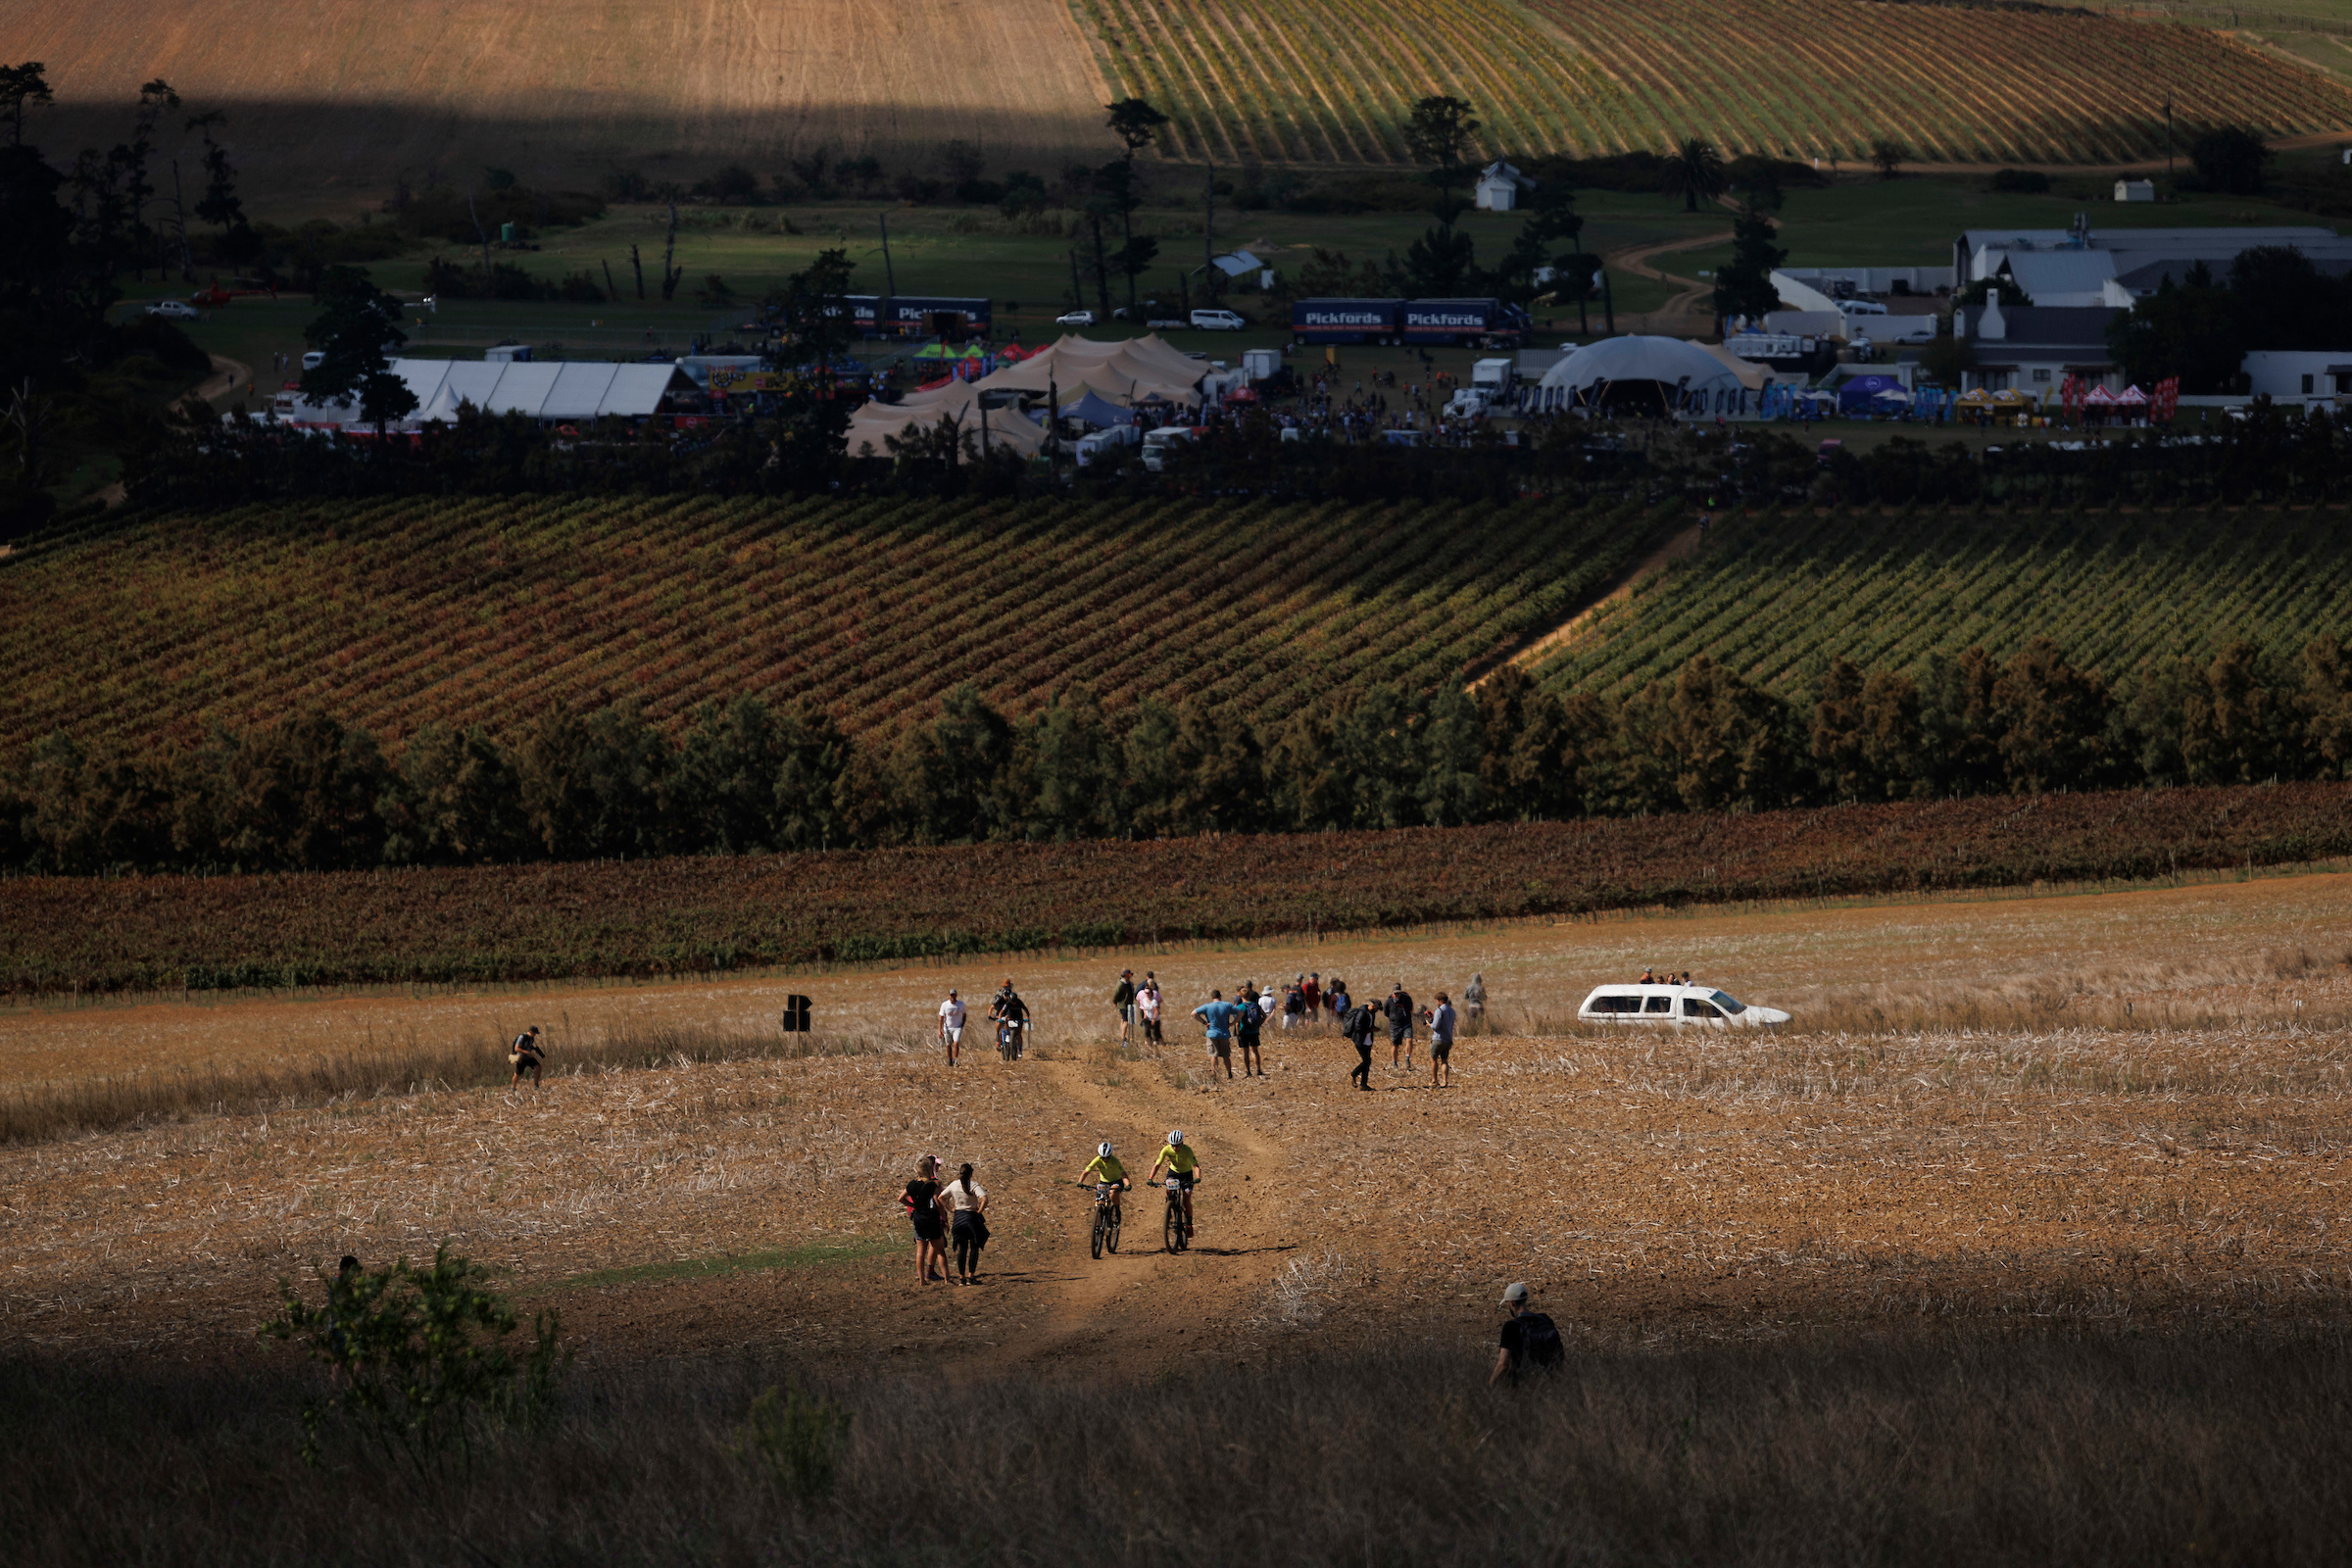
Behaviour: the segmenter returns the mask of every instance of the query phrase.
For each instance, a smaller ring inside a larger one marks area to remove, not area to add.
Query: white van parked
[[[1577,1014],[1580,1022],[1725,1028],[1773,1026],[1790,1021],[1788,1012],[1741,1003],[1722,991],[1707,986],[1671,984],[1624,984],[1598,986],[1585,999]]]
[[[1219,309],[1200,309],[1192,311],[1189,317],[1192,328],[1205,330],[1243,330],[1248,324],[1241,316],[1229,310]]]
[[[1136,428],[1132,423],[1110,425],[1080,438],[1073,447],[1077,466],[1087,466],[1098,461],[1109,461],[1120,448],[1137,444],[1139,439]]]

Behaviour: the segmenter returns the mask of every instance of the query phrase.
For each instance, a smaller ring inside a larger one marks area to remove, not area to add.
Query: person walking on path
[[[952,989],[939,1008],[939,1034],[946,1047],[949,1064],[955,1067],[958,1058],[960,1043],[966,1020],[966,1006],[960,1002],[957,990]]]
[[[1233,1078],[1231,1058],[1232,1035],[1243,1008],[1235,1004],[1223,1001],[1221,990],[1212,990],[1211,1001],[1195,1009],[1193,1015],[1204,1023],[1212,1077],[1217,1063],[1221,1061],[1229,1081]]]
[[[1446,993],[1441,991],[1436,996],[1437,1006],[1429,1013],[1430,1045],[1433,1089],[1450,1085],[1449,1058],[1457,1022],[1456,1012]]]
[[[1402,1070],[1408,1073],[1412,1070],[1411,1051],[1413,1040],[1414,1001],[1399,979],[1383,1008],[1390,1027],[1393,1070],[1401,1063]]]
[[[1120,1039],[1122,1044],[1130,1044],[1136,1016],[1136,1003],[1137,991],[1131,969],[1124,969],[1111,997],[1111,1004],[1120,1020]]]
[[[1372,1091],[1369,1077],[1378,1019],[1375,1009],[1370,1004],[1351,1008],[1343,1018],[1342,1025],[1358,1054],[1359,1061],[1348,1077],[1364,1092]]]
[[[906,1184],[901,1200],[910,1218],[915,1240],[915,1262],[918,1287],[943,1279],[946,1259],[943,1245],[945,1222],[941,1184],[937,1180],[938,1160],[928,1153],[919,1159],[916,1176]]]
[[[517,1086],[526,1072],[531,1076],[535,1089],[542,1086],[542,1071],[544,1052],[539,1042],[540,1028],[534,1024],[516,1037],[510,1050],[509,1059],[514,1072],[510,1088]]]
[[[1306,997],[1304,976],[1300,975],[1283,992],[1281,1028],[1286,1032],[1301,1026],[1309,1016],[1309,1008]]]
[[[1245,1004],[1236,1031],[1243,1063],[1243,1075],[1263,1076],[1261,1042],[1261,1031],[1267,1014],[1246,983],[1243,995]]]
[[[977,1283],[980,1254],[988,1240],[988,1230],[985,1218],[988,1195],[974,1180],[974,1166],[967,1161],[961,1165],[958,1180],[947,1188],[945,1197],[951,1219],[956,1272],[954,1284],[968,1285]]]
[[[1319,972],[1309,972],[1301,988],[1305,1024],[1312,1025],[1320,1020],[1320,1011],[1323,1002],[1323,991],[1321,986]]]
[[[1512,1283],[1503,1294],[1501,1305],[1508,1315],[1500,1333],[1498,1350],[1490,1375],[1490,1388],[1507,1381],[1515,1386],[1528,1368],[1555,1373],[1564,1362],[1564,1345],[1550,1316],[1533,1310],[1529,1288],[1525,1283]]]
[[[1143,1026],[1145,1042],[1152,1044],[1164,1044],[1161,1028],[1162,997],[1154,977],[1148,971],[1143,988],[1138,993],[1137,1007]]]
[[[1474,1029],[1485,1015],[1487,1000],[1487,993],[1483,980],[1483,973],[1474,973],[1473,979],[1464,988],[1463,998],[1465,1024]]]

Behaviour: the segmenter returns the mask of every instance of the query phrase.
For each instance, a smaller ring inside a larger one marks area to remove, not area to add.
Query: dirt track
[[[1312,963],[1429,992],[1479,966],[1514,1032],[1464,1041],[1456,1086],[1437,1092],[1376,1051],[1373,1096],[1346,1087],[1352,1053],[1327,1031],[1266,1038],[1269,1077],[1212,1084],[1195,1030],[1171,1027],[1165,1052],[1120,1053],[1102,1039],[1103,959],[1024,969],[1051,1027],[1042,1054],[1010,1066],[977,1053],[951,1070],[935,1049],[558,1076],[542,1091],[427,1091],[0,1150],[0,1325],[28,1351],[240,1359],[278,1278],[351,1249],[373,1261],[447,1239],[509,1269],[524,1302],[556,1305],[588,1359],[729,1354],[744,1347],[857,1365],[912,1355],[944,1372],[1159,1373],[1207,1354],[1250,1361],[1334,1338],[1483,1338],[1498,1282],[1527,1276],[1589,1337],[1770,1337],[1808,1324],[1941,1316],[2007,1322],[2338,1316],[2352,1252],[2335,1214],[2352,1170],[2350,877],[2316,876],[2085,898],[1723,914],[1154,958],[1174,1000]],[[1741,990],[1850,1022],[1833,1034],[1586,1037],[1538,1016],[1591,977],[1694,954]],[[103,1041],[135,1024],[146,1054],[245,1022],[285,1047],[304,1018],[348,1040],[358,1020],[460,1005],[389,997],[196,1009],[78,1008],[9,1016],[6,1079],[53,1072],[73,1031]],[[1205,1161],[1197,1250],[1159,1253],[1156,1194],[1139,1192],[1119,1256],[1086,1256],[1087,1195],[1072,1184],[1097,1139],[1111,1138],[1140,1178],[1168,1127],[1185,1127]],[[921,1152],[977,1160],[998,1233],[981,1289],[912,1288],[909,1241],[892,1196]],[[470,1000],[553,1016],[591,1005],[660,1006],[697,1017],[803,987],[892,1021],[989,971],[972,969]]]

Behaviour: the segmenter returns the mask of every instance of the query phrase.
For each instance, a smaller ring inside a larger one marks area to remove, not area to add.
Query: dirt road
[[[1620,331],[1699,337],[1713,330],[1713,309],[1705,303],[1713,288],[1697,279],[1664,271],[1651,265],[1653,258],[1671,253],[1704,248],[1729,241],[1734,233],[1729,229],[1603,254],[1604,265],[1640,277],[1684,285],[1683,290],[1656,311],[1637,314],[1619,313]]]

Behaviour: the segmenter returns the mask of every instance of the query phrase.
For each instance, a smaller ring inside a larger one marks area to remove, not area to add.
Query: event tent
[[[1727,360],[1687,341],[1663,336],[1630,335],[1600,340],[1567,355],[1546,370],[1538,386],[1537,402],[1553,408],[1608,396],[1610,389],[1653,383],[1664,390],[1658,397],[1687,393],[1739,391],[1749,385],[1736,366],[1747,363]]]
[[[871,400],[854,413],[847,434],[846,451],[851,456],[887,457],[890,437],[904,438],[912,430],[950,420],[961,429],[966,460],[986,449],[1007,448],[1026,458],[1034,456],[1044,447],[1046,431],[1015,410],[985,408],[975,382],[955,381],[929,392],[910,394],[895,405]]]
[[[1078,419],[1097,429],[1116,424],[1132,424],[1136,418],[1133,410],[1113,405],[1089,388],[1079,399],[1063,404],[1059,411],[1060,417]]]
[[[1847,411],[1874,408],[1879,394],[1888,391],[1903,392],[1902,383],[1895,376],[1884,374],[1865,374],[1851,377],[1838,385],[1837,392],[1840,408]]]
[[[1100,342],[1068,335],[1016,364],[1003,367],[973,384],[983,391],[1043,395],[1052,390],[1064,397],[1093,392],[1104,401],[1127,408],[1152,400],[1191,406],[1200,403],[1199,384],[1207,368],[1152,335],[1131,341]]]
[[[454,422],[463,404],[495,416],[514,414],[549,421],[649,416],[661,412],[665,396],[694,390],[692,381],[675,365],[592,362],[496,362],[415,359],[393,359],[388,367],[416,398],[417,408],[401,423]],[[363,423],[357,404],[322,403],[297,397],[289,416],[298,423],[341,425]]]

